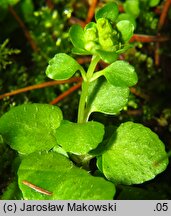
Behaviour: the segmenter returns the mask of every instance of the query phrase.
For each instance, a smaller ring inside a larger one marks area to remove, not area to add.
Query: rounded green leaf
[[[71,27],[69,31],[69,34],[71,41],[74,46],[75,47],[80,49],[84,49],[84,31],[80,25],[77,24],[72,26]]]
[[[100,112],[113,115],[119,113],[124,107],[127,103],[129,94],[129,89],[128,87],[124,87],[116,86],[112,85],[106,81],[102,76],[101,78],[92,82],[89,88],[89,94],[87,103],[87,107],[89,107],[89,111],[88,109],[89,114],[93,112]]]
[[[94,52],[99,46],[97,42],[98,42],[98,33],[97,28],[95,23],[91,22],[85,26],[84,31],[84,36],[85,46],[84,46],[86,50],[92,54],[94,53]]]
[[[124,4],[124,9],[126,12],[127,13],[133,15],[135,18],[139,16],[140,12],[139,4],[139,0],[126,0],[126,2]]]
[[[133,36],[134,26],[130,21],[126,20],[122,20],[120,21],[116,24],[116,26],[117,28],[121,34],[122,38],[124,42],[128,42],[131,38]]]
[[[85,31],[92,28],[96,28],[96,23],[94,22],[89,22],[89,23],[85,25],[84,30]]]
[[[55,132],[56,128],[58,128],[62,119],[62,112],[58,107],[46,104],[25,104],[27,105],[22,105],[14,108],[5,114],[0,118],[0,133],[8,144],[14,149],[21,153],[26,154],[39,150],[48,150],[56,145]]]
[[[165,151],[165,146],[155,133],[150,130],[150,129],[146,127],[141,124],[131,122],[127,122],[120,125],[116,132],[113,136],[110,141],[110,149],[105,152],[102,156],[102,169],[105,176],[110,180],[118,184],[123,184],[128,185],[135,184],[139,184],[152,179],[158,174],[164,171],[168,164],[168,157]]]
[[[49,62],[49,64],[46,70],[46,75],[50,78],[56,80],[63,80],[68,79],[73,76],[76,71],[80,69],[81,66],[77,63],[77,61],[73,59],[73,58],[68,55],[64,53],[58,53],[60,54],[56,54]]]
[[[100,57],[103,61],[109,64],[117,60],[118,56],[118,54],[114,52],[110,52],[101,50],[96,50],[96,52]]]
[[[136,21],[134,17],[135,16],[130,15],[132,14],[125,13],[121,13],[121,15],[120,13],[117,19],[117,22],[124,20],[128,20],[129,21],[133,24],[135,30],[136,26]]]
[[[82,169],[77,167],[68,159],[66,157],[55,152],[51,152],[47,153],[43,152],[44,153],[35,153],[31,154],[23,159],[19,168],[18,174],[18,178],[19,186],[23,194],[24,199],[29,200],[109,200],[113,199],[115,192],[115,188],[113,184],[100,177],[95,177],[91,176],[88,172]],[[46,195],[31,188],[27,186],[21,182],[26,181],[35,185],[51,193],[51,195]]]
[[[104,133],[104,127],[101,123],[93,121],[84,123],[74,123],[67,121],[62,121],[61,125],[56,131],[56,139],[59,145],[61,145],[63,149],[67,152],[73,153],[76,154],[82,154],[82,155],[87,153],[91,150],[96,148],[98,144],[102,141]]]
[[[160,1],[161,0],[150,0],[149,3],[150,7],[154,7],[158,5]]]
[[[98,169],[102,174],[102,156],[97,156],[97,163],[96,164]]]
[[[97,34],[97,30],[96,23],[92,22],[91,22],[87,24],[84,29],[84,37],[85,41],[96,41],[98,36]]]
[[[119,13],[118,7],[116,3],[112,2],[110,2],[100,9],[95,13],[95,17],[96,21],[100,18],[105,18],[111,21],[112,22],[114,22],[116,19]]]
[[[24,17],[24,18],[26,21],[27,22],[31,22],[34,18],[33,19],[34,15],[33,17],[34,9],[34,5],[32,0],[23,0],[25,1],[21,1],[21,5],[22,13]]]
[[[104,75],[108,81],[109,82],[113,85],[118,86],[127,86],[129,87],[135,85],[137,83],[138,79],[137,75],[135,71],[134,67],[127,62],[125,61],[120,60],[116,61],[107,67],[102,71],[104,71]]]

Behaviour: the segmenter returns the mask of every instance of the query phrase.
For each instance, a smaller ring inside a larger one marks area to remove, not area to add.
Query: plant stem
[[[77,122],[80,123],[86,122],[85,114],[85,110],[86,102],[88,94],[88,90],[91,78],[92,78],[93,74],[97,64],[100,59],[98,56],[93,56],[86,75],[86,80],[83,81],[82,86],[82,91],[79,103],[78,114],[78,118]]]
[[[84,81],[85,80],[87,79],[85,70],[81,67],[80,68],[81,75]]]
[[[104,74],[104,71],[102,70],[97,72],[96,72],[91,79],[91,82],[95,80],[101,76],[105,75]]]

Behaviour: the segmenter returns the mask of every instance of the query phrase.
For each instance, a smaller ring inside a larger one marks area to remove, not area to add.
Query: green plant
[[[44,70],[48,63],[49,59],[53,57],[56,53],[65,51],[67,53],[71,51],[71,43],[68,38],[68,21],[73,9],[73,3],[75,0],[65,2],[55,1],[59,4],[54,5],[54,9],[49,8],[45,1],[22,0],[23,1],[13,0],[5,1],[0,5],[0,21],[1,29],[3,29],[0,34],[0,45],[6,38],[10,38],[6,47],[0,50],[0,78],[1,94],[14,91],[21,88],[44,82],[48,79],[44,72]],[[0,101],[0,116],[6,112],[8,108],[30,102],[35,103],[33,102],[46,103],[52,101],[57,95],[68,89],[69,89],[72,84],[66,84],[61,86],[57,85],[53,87],[40,89],[36,91],[30,91],[24,94],[16,95],[12,98],[8,97]],[[19,55],[14,55],[15,53],[7,56],[7,47],[11,47],[10,52],[19,50],[21,51]],[[4,65],[10,62],[14,63],[6,66]],[[63,112],[63,114],[67,112],[67,106]],[[73,104],[75,103],[73,99]],[[75,99],[76,103],[77,99]]]
[[[158,20],[155,13],[151,10],[150,9],[155,7],[159,4],[160,0],[148,0],[150,1],[144,0],[125,0],[123,4],[124,9],[124,13],[119,14],[118,19],[119,20],[129,20],[134,26],[138,28],[138,32],[147,33],[156,33]],[[137,26],[137,19],[138,20],[139,25]],[[145,27],[145,32],[144,30],[144,25]]]
[[[10,144],[10,147],[18,152],[18,184],[24,199],[113,199],[116,191],[115,187],[121,184],[125,185],[140,184],[153,178],[158,174],[165,170],[168,164],[168,156],[165,150],[165,146],[155,133],[148,128],[138,123],[128,122],[122,123],[117,129],[114,125],[110,128],[105,127],[102,123],[90,120],[90,115],[94,112],[98,112],[106,114],[115,115],[121,111],[127,103],[129,94],[129,87],[137,84],[137,76],[133,66],[126,62],[121,60],[117,60],[120,53],[124,53],[130,46],[129,41],[133,33],[134,27],[129,21],[125,20],[116,22],[118,15],[118,6],[114,3],[109,3],[97,11],[95,16],[96,22],[92,22],[86,25],[84,29],[77,25],[72,26],[69,33],[72,42],[74,46],[73,53],[80,55],[92,55],[92,59],[87,72],[70,56],[64,53],[58,53],[50,60],[46,71],[47,77],[57,80],[61,80],[68,79],[74,75],[76,71],[80,71],[83,79],[82,88],[79,105],[77,123],[68,121],[64,119],[61,111],[58,107],[45,104],[27,104],[16,107],[12,109],[1,117],[0,122],[0,133],[4,143]],[[110,64],[101,71],[96,71],[96,67],[100,59]],[[15,186],[16,182],[7,189],[7,196]],[[95,159],[98,169],[90,164]]]
[[[12,55],[20,53],[20,50],[16,49],[13,49],[7,48],[7,43],[8,45],[9,41],[7,38],[3,43],[3,44],[0,45],[0,70],[5,69],[6,69],[7,65],[12,64],[12,62],[9,57]]]

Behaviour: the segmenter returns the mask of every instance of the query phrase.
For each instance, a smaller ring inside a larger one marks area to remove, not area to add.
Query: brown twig
[[[143,35],[138,34],[134,34],[130,41],[130,42],[134,42],[136,41],[144,43],[155,42],[156,42],[155,53],[155,57],[154,55],[155,60],[155,64],[158,66],[160,61],[159,50],[159,46],[160,46],[159,42],[164,42],[169,40],[171,39],[167,36],[161,36],[158,34],[157,36]]]
[[[92,1],[89,8],[87,16],[85,23],[87,24],[88,23],[93,19],[95,12],[96,7],[98,2],[98,0],[92,0]]]
[[[134,34],[130,40],[130,42],[134,42],[136,41],[144,43],[155,42],[164,42],[170,40],[171,38],[170,38],[167,36],[163,36],[159,35],[155,36],[150,35]]]
[[[160,54],[159,56],[160,43],[158,42],[156,42],[155,46],[154,57],[155,65],[158,66],[159,66],[160,62]]]
[[[120,13],[121,13],[125,12],[124,8],[122,4],[119,4],[118,7]]]
[[[0,95],[0,99],[4,99],[3,98],[11,96],[25,92],[33,90],[47,87],[52,86],[59,84],[70,83],[76,82],[80,82],[81,80],[82,79],[78,77],[74,77],[67,80],[57,81],[52,81],[46,82],[39,84],[34,85],[19,89],[15,90],[11,92]]]
[[[163,27],[166,20],[167,15],[169,8],[171,5],[171,0],[166,0],[163,6],[163,9],[162,9],[158,24],[158,33],[157,35],[159,38],[160,34],[161,33],[159,33],[162,28]],[[154,57],[155,61],[155,65],[158,66],[159,66],[160,62],[160,58],[159,51],[160,45],[159,40],[155,45]]]
[[[131,116],[139,116],[143,114],[143,111],[139,109],[135,110],[127,110],[127,114]]]
[[[72,17],[69,19],[69,23],[72,24],[78,24],[82,27],[86,26],[85,25],[85,22],[77,18],[73,17]]]
[[[158,30],[159,32],[162,28],[166,20],[167,14],[169,9],[171,5],[171,0],[166,0],[163,7],[159,20],[158,25]]]
[[[54,5],[52,1],[50,0],[46,0],[46,3],[49,9],[53,10],[54,9]]]
[[[79,83],[73,86],[66,91],[61,94],[56,98],[49,103],[53,105],[56,104],[63,99],[69,95],[73,92],[80,88],[82,83],[83,82],[79,82]]]
[[[159,15],[160,15],[162,11],[162,7],[160,6],[158,6],[154,8],[154,12]]]
[[[35,185],[25,180],[23,180],[22,183],[27,186],[38,192],[46,195],[51,196],[53,195],[53,193],[49,191]]]
[[[20,18],[12,6],[9,6],[8,8],[10,12],[18,23],[21,28],[22,29],[24,33],[26,38],[27,38],[28,42],[30,45],[33,51],[36,52],[40,49],[38,48],[36,43],[35,42],[32,38],[30,33],[26,27],[24,23]]]
[[[73,92],[80,88],[82,83],[83,82],[79,82],[79,83],[73,86],[66,91],[61,94],[56,98],[49,103],[53,105],[56,104],[63,99],[69,95]],[[132,87],[131,89],[130,87],[130,91],[135,95],[146,100],[147,100],[149,99],[148,95],[145,94],[137,91],[136,88]]]
[[[70,94],[76,90],[81,87],[82,82],[82,78],[80,77],[74,77],[67,80],[57,81],[52,81],[46,82],[39,84],[34,85],[19,89],[0,95],[0,99],[4,99],[3,98],[12,96],[29,91],[37,89],[45,88],[46,87],[53,86],[59,84],[70,83],[77,82],[79,83],[73,86],[69,89],[60,95],[52,101],[51,100],[50,104],[55,104],[57,103]],[[137,89],[133,87],[129,89],[133,94],[144,99],[148,100],[150,98],[145,94],[141,93],[136,90]]]
[[[91,61],[91,57],[79,57],[81,58],[77,58],[77,62],[80,64],[90,63],[89,62]]]
[[[149,96],[143,93],[138,91],[135,87],[131,87],[130,89],[131,93],[137,96],[146,100],[149,100]]]

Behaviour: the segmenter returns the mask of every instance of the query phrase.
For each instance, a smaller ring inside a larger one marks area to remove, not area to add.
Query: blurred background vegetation
[[[114,0],[38,0],[0,0],[0,116],[12,107],[25,103],[46,103],[57,104],[62,110],[64,114],[64,118],[75,121],[77,117],[77,110],[80,90],[72,92],[73,86],[75,86],[80,79],[68,81],[62,84],[49,84],[50,80],[45,76],[45,70],[49,60],[57,53],[64,52],[72,55],[71,52],[72,45],[68,37],[68,30],[72,24],[77,23],[83,26],[94,18],[94,11],[108,2],[115,2],[119,4],[120,14],[118,20],[129,19],[135,27],[135,35],[131,38],[132,47],[125,54],[120,56],[120,59],[124,59],[132,64],[136,69],[139,79],[138,84],[132,88],[128,103],[124,110],[116,116],[110,116],[97,113],[91,115],[91,119],[95,119],[105,124],[107,127],[111,125],[118,125],[122,122],[132,120],[130,121],[139,122],[149,127],[158,134],[161,139],[165,144],[168,152],[171,150],[171,59],[171,27],[170,23],[171,19],[171,0],[124,0],[120,1]],[[171,166],[169,165],[167,170],[152,181],[139,185],[129,187],[125,186],[120,186],[116,199],[171,199]],[[8,191],[3,198],[17,199],[18,197],[11,188],[15,189],[15,171],[18,164],[15,152],[2,143],[0,136],[0,196],[4,191]],[[80,63],[86,68],[90,60],[89,57],[81,57],[75,56]],[[102,68],[106,66],[102,61],[97,67]],[[79,77],[79,73],[75,76]]]

